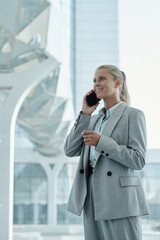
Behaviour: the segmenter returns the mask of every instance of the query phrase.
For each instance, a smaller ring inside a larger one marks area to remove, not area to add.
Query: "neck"
[[[119,97],[115,97],[117,98],[106,99],[102,99],[104,100],[104,106],[107,111],[109,109],[121,101]]]

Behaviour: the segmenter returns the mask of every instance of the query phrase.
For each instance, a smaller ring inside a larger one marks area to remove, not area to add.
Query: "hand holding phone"
[[[94,105],[95,105],[102,99],[97,98],[97,97],[94,91],[92,91],[92,93],[90,95],[86,96],[86,100],[88,105],[91,107]]]
[[[92,90],[90,90],[90,91],[86,93],[83,99],[82,110],[82,114],[86,115],[90,115],[94,112],[97,107],[99,103],[98,103],[100,99],[97,99],[95,92]]]

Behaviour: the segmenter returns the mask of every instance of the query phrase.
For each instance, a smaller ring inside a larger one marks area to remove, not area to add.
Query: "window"
[[[153,149],[149,149],[148,148],[146,165],[142,173],[143,184],[150,210],[150,215],[143,218],[144,220],[144,225],[148,231],[156,231],[156,232],[160,231],[160,161],[158,163],[158,159],[160,160],[160,150]]]
[[[14,173],[15,171],[14,180],[14,224],[47,224],[47,178],[45,172],[41,166],[40,164],[39,164],[16,163]]]
[[[77,163],[71,163],[67,164],[64,164],[60,172],[59,173],[57,181],[57,224],[82,224],[82,218],[73,214],[69,213],[67,210],[67,203],[69,194],[73,181],[77,165]]]

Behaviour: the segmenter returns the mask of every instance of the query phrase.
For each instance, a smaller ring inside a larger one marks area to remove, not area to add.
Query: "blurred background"
[[[78,158],[69,158],[64,155],[63,149],[65,138],[81,108],[83,95],[92,88],[94,72],[97,67],[103,64],[114,64],[126,73],[129,92],[132,106],[140,109],[145,113],[147,125],[148,143],[146,166],[141,172],[142,179],[150,210],[150,215],[143,218],[143,240],[160,240],[160,143],[159,139],[160,131],[159,125],[160,121],[159,107],[160,99],[159,91],[160,85],[159,75],[160,63],[160,0],[154,0],[40,0],[1,0],[0,5],[0,157],[0,224],[1,228],[0,235],[0,240],[84,240],[83,236],[82,217],[78,217],[66,211],[67,201],[75,173]],[[98,110],[103,106],[101,102]]]

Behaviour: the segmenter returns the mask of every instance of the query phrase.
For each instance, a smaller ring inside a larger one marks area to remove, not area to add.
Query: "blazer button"
[[[109,176],[113,175],[112,174],[112,172],[108,171],[107,174]]]
[[[79,173],[82,174],[84,174],[84,170],[82,169],[80,169]]]
[[[104,152],[102,149],[101,153],[103,154]]]
[[[109,153],[106,153],[106,156],[109,156]]]

